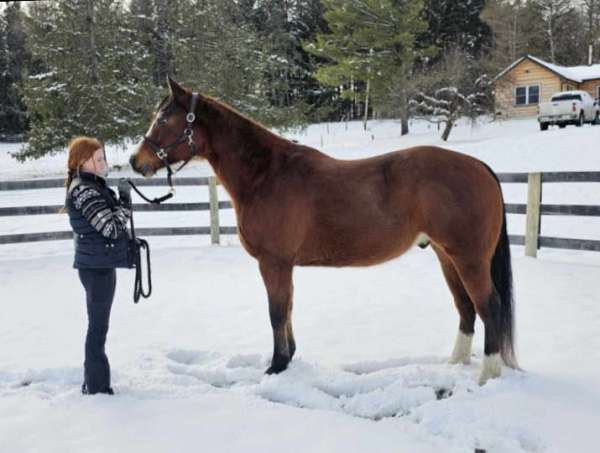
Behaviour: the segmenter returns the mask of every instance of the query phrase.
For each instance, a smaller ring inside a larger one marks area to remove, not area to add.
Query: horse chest
[[[269,216],[265,213],[256,210],[248,209],[237,209],[236,213],[238,228],[238,236],[243,247],[250,255],[256,258],[265,253],[275,241],[276,238],[280,235],[280,231],[273,227],[269,220]]]

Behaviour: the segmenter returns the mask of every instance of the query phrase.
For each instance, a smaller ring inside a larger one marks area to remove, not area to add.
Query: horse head
[[[142,174],[146,177],[153,176],[160,168],[167,167],[171,174],[170,164],[183,162],[180,168],[192,159],[206,158],[207,148],[207,132],[200,118],[196,115],[201,96],[186,89],[172,79],[168,77],[169,94],[157,105],[151,124],[143,139],[130,158],[130,163],[134,171]]]

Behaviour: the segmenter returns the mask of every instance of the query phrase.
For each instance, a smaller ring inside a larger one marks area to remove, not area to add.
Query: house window
[[[515,92],[515,104],[519,106],[520,105],[538,104],[540,91],[539,85],[533,85],[529,86],[524,86],[516,87]]]
[[[516,90],[516,105],[523,105],[527,104],[527,87],[517,87]]]
[[[535,104],[539,103],[539,86],[535,85],[536,86],[530,86],[529,89],[529,99],[528,103],[531,104]]]

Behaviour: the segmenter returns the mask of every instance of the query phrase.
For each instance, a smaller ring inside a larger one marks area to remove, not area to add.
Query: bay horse
[[[267,292],[274,343],[272,361],[266,373],[278,373],[286,369],[296,350],[292,324],[293,289],[292,276],[294,266],[370,266],[398,257],[416,243],[423,247],[430,245],[436,254],[460,316],[459,329],[449,363],[469,364],[476,315],[480,316],[485,328],[484,353],[479,383],[500,376],[502,363],[513,368],[518,367],[513,344],[513,311],[512,274],[503,197],[498,178],[486,164],[470,156],[433,146],[418,146],[369,158],[354,160],[335,159],[315,149],[284,139],[223,103],[204,95],[193,93],[168,77],[169,94],[158,106],[146,135],[129,159],[133,170],[149,178],[165,165],[171,174],[170,164],[193,159],[206,159],[230,196],[235,210],[240,241],[247,252],[257,260]]]

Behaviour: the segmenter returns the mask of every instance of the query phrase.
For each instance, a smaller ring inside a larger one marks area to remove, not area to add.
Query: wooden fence
[[[187,203],[168,203],[157,205],[142,203],[133,203],[134,212],[165,211],[210,211],[210,225],[197,227],[165,227],[143,228],[136,227],[136,233],[140,236],[201,235],[210,234],[212,244],[219,244],[221,234],[237,234],[237,227],[220,226],[219,213],[220,209],[233,209],[230,201],[219,201],[217,189],[218,182],[215,176],[209,177],[197,177],[175,178],[176,187],[189,186],[208,186],[209,202]],[[54,231],[48,232],[0,235],[0,244],[46,241],[52,240],[73,239],[73,231]],[[26,190],[56,188],[64,188],[64,179],[39,179],[35,180],[9,181],[0,182],[0,191]],[[0,207],[0,217],[7,216],[20,216],[50,214],[59,214],[63,205],[53,205],[14,207]],[[159,186],[168,187],[167,178],[154,178],[150,179],[138,178],[131,178],[138,187]],[[110,186],[118,185],[118,179],[108,178],[106,183]]]
[[[537,250],[541,247],[582,250],[600,251],[600,240],[590,240],[541,236],[542,215],[579,216],[587,216],[600,217],[600,205],[558,205],[542,203],[542,191],[543,183],[581,183],[600,182],[600,172],[547,172],[543,173],[501,173],[497,175],[502,183],[526,183],[528,187],[527,204],[505,204],[507,213],[526,215],[526,228],[525,235],[509,235],[511,244],[525,245],[525,255],[535,257],[537,254]]]
[[[600,172],[548,172],[546,173],[499,173],[498,177],[502,183],[523,183],[528,185],[527,204],[506,204],[507,214],[526,214],[526,230],[524,235],[510,235],[510,244],[525,245],[526,255],[535,257],[540,247],[600,251],[600,240],[591,240],[540,236],[542,215],[579,216],[587,216],[600,217],[600,205],[558,205],[542,203],[542,188],[544,183],[600,183]],[[237,234],[237,227],[220,227],[219,210],[232,208],[230,201],[219,201],[217,191],[218,180],[214,177],[186,177],[175,179],[177,186],[208,186],[209,202],[191,203],[167,203],[162,205],[134,204],[134,211],[140,212],[157,211],[210,211],[210,225],[197,227],[178,227],[140,228],[136,229],[140,236],[182,235],[211,234],[211,243],[219,244],[221,234]],[[73,238],[71,231],[0,235],[0,244],[44,241]],[[57,188],[63,187],[64,179],[38,179],[34,180],[10,181],[0,182],[0,191]],[[17,216],[51,214],[58,214],[63,205],[12,207],[0,208],[0,216]],[[139,186],[167,186],[166,179],[154,178],[150,179],[133,178],[134,183]],[[106,183],[115,186],[119,180],[110,177]]]

